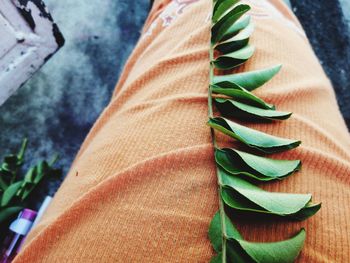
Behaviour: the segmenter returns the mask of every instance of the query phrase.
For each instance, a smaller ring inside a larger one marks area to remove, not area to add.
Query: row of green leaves
[[[250,9],[248,5],[238,4],[239,0],[213,0],[213,7],[210,53],[210,79],[208,103],[209,109],[209,119],[208,124],[211,128],[217,168],[219,199],[219,211],[215,215],[210,225],[209,232],[209,237],[217,255],[212,258],[212,262],[248,262],[275,263],[293,262],[299,254],[303,246],[305,238],[305,230],[301,229],[299,233],[290,239],[282,241],[269,243],[255,243],[244,240],[227,215],[227,209],[234,213],[258,216],[265,215],[264,220],[270,220],[275,217],[286,218],[294,220],[303,220],[315,214],[320,208],[321,204],[313,204],[311,194],[297,194],[268,192],[261,189],[255,184],[276,180],[282,180],[301,169],[301,160],[278,160],[261,156],[231,148],[220,149],[217,144],[214,129],[238,141],[251,151],[268,154],[285,151],[298,147],[302,142],[278,137],[245,127],[227,118],[232,117],[245,120],[270,122],[286,120],[291,116],[291,112],[277,111],[275,106],[254,95],[252,91],[272,79],[281,70],[281,65],[274,66],[266,69],[234,74],[227,74],[215,75],[215,71],[234,69],[244,63],[254,54],[254,47],[248,43],[254,28],[250,16],[246,14]],[[214,117],[212,108],[214,103],[223,117]]]
[[[60,175],[62,171],[52,168],[57,159],[57,156],[53,158],[51,162],[41,161],[32,167],[26,172],[24,176],[20,175],[24,161],[25,153],[27,146],[27,139],[25,139],[18,153],[5,156],[0,168],[0,224],[2,225],[8,223],[9,218],[10,219],[25,207],[27,199],[33,191],[42,181],[45,177],[53,175]]]

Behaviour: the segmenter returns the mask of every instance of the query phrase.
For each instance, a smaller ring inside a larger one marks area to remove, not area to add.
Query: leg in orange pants
[[[215,167],[209,129],[205,124],[207,120],[207,96],[209,68],[209,50],[211,1],[205,0],[157,0],[154,4],[140,40],[125,68],[112,99],[84,142],[71,170],[41,222],[31,234],[24,250],[17,258],[15,262],[208,262],[213,254],[207,235],[209,223],[218,206]],[[259,69],[281,63],[284,68],[276,78],[255,92],[268,102],[273,102],[281,110],[294,111],[293,118],[281,124],[252,124],[248,126],[274,135],[303,140],[302,146],[285,154],[278,154],[273,157],[303,160],[303,170],[282,182],[268,184],[265,188],[271,191],[313,193],[314,201],[323,201],[323,208],[315,217],[303,222],[277,222],[273,224],[253,221],[249,222],[236,221],[238,227],[247,240],[264,241],[274,241],[284,239],[294,234],[303,226],[308,232],[305,247],[299,258],[299,262],[347,262],[350,257],[350,212],[348,205],[350,198],[350,137],[337,106],[333,90],[310,47],[302,29],[293,15],[281,1],[250,0],[256,29],[251,41],[258,49],[253,57],[240,71]]]

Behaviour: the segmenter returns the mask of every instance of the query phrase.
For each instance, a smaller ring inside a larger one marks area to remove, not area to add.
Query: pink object
[[[29,209],[24,209],[21,213],[20,211],[18,218],[10,224],[10,229],[8,235],[5,239],[3,246],[3,248],[1,252],[0,263],[7,263],[11,262],[21,249],[24,240],[26,236],[29,232],[38,213]]]
[[[34,222],[35,219],[37,215],[37,212],[33,210],[29,209],[24,209],[20,214],[20,218],[29,220],[30,221]]]

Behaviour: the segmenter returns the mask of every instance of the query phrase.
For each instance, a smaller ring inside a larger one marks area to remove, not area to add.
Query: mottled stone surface
[[[107,103],[124,63],[136,42],[141,28],[148,11],[149,0],[104,0],[100,1],[94,0],[89,1],[79,0],[74,1],[66,0],[45,0],[66,39],[66,45],[23,87],[0,108],[0,157],[19,146],[22,138],[27,135],[30,140],[28,159],[35,160],[49,156],[56,152],[61,155],[60,163],[66,173],[81,143],[94,122]],[[291,0],[297,14],[300,18],[317,54],[321,60],[326,71],[334,82],[342,109],[346,118],[350,123],[350,111],[349,46],[348,29],[338,1],[323,1],[307,0],[303,1]],[[43,189],[41,195],[48,193],[54,193],[63,178],[52,178],[47,189]],[[41,196],[36,202],[42,201]]]
[[[149,6],[149,0],[93,0],[89,1],[79,0],[75,1],[65,0],[45,0],[46,3],[66,40],[65,46],[24,86],[0,108],[0,156],[19,147],[23,137],[27,136],[30,141],[27,159],[31,161],[50,156],[57,152],[61,157],[59,164],[64,168],[65,175],[80,145],[94,122],[108,102],[123,65],[138,39],[140,30],[147,15]],[[47,193],[54,193],[63,178],[52,178]]]

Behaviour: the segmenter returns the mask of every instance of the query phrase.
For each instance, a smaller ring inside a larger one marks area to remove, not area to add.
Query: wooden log
[[[57,26],[54,22],[44,3],[40,0],[0,0],[0,106],[25,82],[64,44],[64,39]]]

